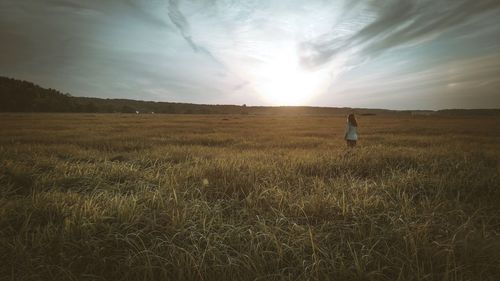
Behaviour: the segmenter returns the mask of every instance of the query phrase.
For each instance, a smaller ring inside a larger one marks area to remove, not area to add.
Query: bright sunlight
[[[264,65],[258,69],[257,82],[255,83],[257,91],[261,94],[264,101],[276,105],[302,105],[306,104],[321,90],[322,86],[327,80],[322,71],[312,71],[302,68],[299,63],[297,56],[294,52],[283,52],[275,59],[270,63]]]

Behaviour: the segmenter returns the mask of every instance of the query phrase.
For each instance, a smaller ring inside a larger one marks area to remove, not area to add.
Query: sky
[[[0,0],[0,75],[29,81],[78,96],[212,104],[292,105],[402,109],[491,108],[500,108],[500,0],[203,0]]]

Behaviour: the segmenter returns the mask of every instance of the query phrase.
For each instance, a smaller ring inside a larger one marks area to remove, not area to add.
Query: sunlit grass
[[[344,117],[217,116],[53,115],[5,115],[0,119],[0,280],[498,280],[500,276],[500,190],[499,160],[500,123],[494,118],[381,117],[375,116],[360,118],[361,143],[357,149],[348,152],[342,140]]]

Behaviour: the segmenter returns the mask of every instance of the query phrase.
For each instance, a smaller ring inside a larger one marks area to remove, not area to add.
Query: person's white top
[[[349,140],[357,140],[358,138],[357,131],[357,127],[355,126],[353,126],[348,122],[346,126],[346,133],[345,131],[346,139]]]

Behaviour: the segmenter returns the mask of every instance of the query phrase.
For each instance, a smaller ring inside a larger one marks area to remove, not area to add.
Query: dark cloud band
[[[347,36],[338,36],[339,30],[348,21],[356,21],[351,10],[358,9],[361,1],[354,1],[346,5],[344,15],[336,24],[330,32],[310,41],[301,43],[301,60],[304,66],[313,67],[322,65],[344,52],[356,52],[360,55],[366,57],[374,56],[388,49],[439,35],[442,32],[480,16],[484,13],[500,9],[500,0],[424,0],[420,1],[408,0],[377,0],[367,2],[371,11],[375,12],[375,19],[359,30]]]

